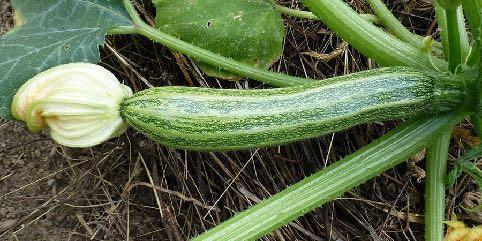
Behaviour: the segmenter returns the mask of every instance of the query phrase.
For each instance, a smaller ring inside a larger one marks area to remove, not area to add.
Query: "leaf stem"
[[[451,136],[451,132],[449,130],[433,142],[427,149],[426,175],[425,191],[426,195],[425,202],[425,230],[426,240],[437,241],[443,241],[445,214],[445,186],[447,166],[448,149]]]
[[[319,18],[315,15],[312,12],[299,10],[283,6],[279,4],[275,4],[274,6],[276,10],[277,10],[282,13],[290,16],[299,18],[304,19],[319,20]]]
[[[244,64],[230,58],[225,57],[183,41],[145,24],[140,24],[137,33],[142,35],[167,47],[189,56],[197,60],[220,68],[221,69],[246,77],[279,87],[296,85],[309,83],[315,80],[309,79],[291,76],[284,74],[269,71]]]
[[[412,33],[406,28],[400,22],[392,13],[381,0],[366,0],[370,5],[372,9],[385,27],[387,27],[390,32],[400,39],[411,44],[416,47],[420,49],[424,47],[422,41],[422,37]],[[441,47],[441,45],[433,43],[439,47]]]
[[[132,20],[135,25],[139,25],[144,24],[144,22],[138,13],[134,5],[131,0],[123,0],[124,7],[125,7]]]
[[[448,46],[448,54],[449,68],[451,72],[455,73],[457,66],[462,63],[462,59],[460,35],[460,30],[458,25],[457,16],[456,10],[445,10],[447,21]]]
[[[480,63],[480,59],[481,45],[479,40],[480,36],[481,22],[482,0],[463,0],[463,8],[468,20],[472,34],[473,43],[470,55],[467,59],[467,65],[474,66]]]
[[[448,43],[447,22],[445,10],[438,2],[439,1],[434,0],[433,3],[438,27],[441,31],[440,33],[442,45],[445,54],[444,55],[445,60],[448,60],[448,55],[449,51],[448,48],[449,44]]]
[[[254,240],[261,237],[286,224],[290,221],[314,209],[339,196],[345,192],[409,158],[418,151],[425,147],[428,142],[442,133],[446,133],[454,125],[462,119],[464,115],[457,112],[442,116],[418,118],[403,124],[392,131],[356,152],[307,178],[289,187],[283,191],[236,215],[232,218],[197,237],[192,240]]]
[[[410,66],[419,68],[430,69],[434,68],[429,57],[421,50],[403,41],[375,26],[368,21],[362,18],[350,7],[344,2],[340,0],[303,0],[302,2],[319,18],[339,36],[361,52],[366,56],[375,60],[378,64],[386,66]],[[437,69],[444,71],[448,69],[445,62],[437,57],[433,57],[432,60]]]
[[[138,30],[137,29],[135,26],[121,26],[117,27],[111,28],[107,31],[107,35],[113,35],[130,34],[136,34]]]
[[[132,18],[135,25],[134,30],[135,33],[142,35],[171,49],[187,55],[197,60],[220,68],[229,72],[256,80],[279,87],[283,87],[309,83],[315,80],[305,78],[295,77],[284,74],[273,72],[258,68],[256,68],[229,58],[220,55],[181,40],[148,25],[140,18],[131,1],[129,0],[123,0],[127,11]],[[111,31],[117,34],[122,33],[122,31]],[[129,31],[133,31],[133,29],[126,29]]]
[[[279,4],[275,4],[274,6],[276,10],[277,10],[281,13],[294,17],[303,19],[316,20],[320,20],[318,17],[311,12],[307,11],[299,10],[283,6]],[[380,24],[381,22],[375,15],[369,14],[359,14],[359,16],[366,20],[367,20],[375,24]]]
[[[448,48],[448,52],[449,70],[453,73],[457,72],[457,68],[462,62],[462,46],[461,31],[466,31],[461,29],[460,30],[459,21],[459,17],[456,9],[446,9],[445,14],[447,22]]]

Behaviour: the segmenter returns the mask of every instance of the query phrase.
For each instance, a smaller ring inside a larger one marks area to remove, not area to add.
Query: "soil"
[[[162,147],[132,130],[119,138],[89,149],[74,149],[60,146],[49,139],[48,131],[33,135],[20,123],[0,119],[0,240],[186,240],[229,218],[234,214],[275,193],[353,152],[394,127],[397,123],[381,123],[359,126],[344,132],[275,148],[264,148],[242,152],[208,153],[188,152]],[[263,240],[423,240],[423,172],[423,152],[420,157],[394,168],[275,232]],[[156,86],[167,85],[189,85],[230,88],[264,88],[257,82],[245,80],[228,82],[203,76],[196,65],[189,59],[138,36],[107,37],[107,45],[101,49],[102,55],[101,64],[126,81],[135,91],[146,88],[145,80]],[[373,63],[351,48],[338,51],[343,42],[318,22],[284,18],[288,29],[284,58],[275,64],[274,69],[294,75],[319,79],[374,67]],[[389,1],[391,7],[407,27],[420,34],[435,32],[432,5],[423,1]],[[457,212],[459,217],[472,224],[481,223],[481,213],[469,213],[460,208],[460,204],[475,205],[481,200],[473,181],[465,174],[448,193],[446,213]],[[465,146],[474,142],[471,125],[459,125],[452,141],[451,160],[462,154]],[[9,0],[0,0],[0,35],[13,27],[12,12]],[[299,54],[310,50],[334,55],[325,62]],[[152,6],[148,0],[139,2],[145,18],[149,21],[154,18]],[[370,11],[364,1],[351,1],[354,8],[361,12]],[[297,1],[278,1],[289,6],[297,6]]]

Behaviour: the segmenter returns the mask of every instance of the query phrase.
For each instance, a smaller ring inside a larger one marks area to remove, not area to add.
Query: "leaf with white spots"
[[[284,26],[279,12],[273,6],[270,0],[153,0],[157,10],[156,19],[157,27],[161,30],[193,44],[255,67],[267,68],[281,57],[285,32]],[[215,67],[200,63],[207,75],[225,78],[235,78],[233,74],[222,71]]]
[[[0,38],[0,118],[11,118],[11,101],[18,88],[25,82],[37,74],[52,67],[63,64],[75,62],[85,62],[96,63],[99,59],[99,45],[104,45],[104,37],[109,28],[132,25],[131,21],[120,0],[12,0],[17,24],[22,24]]]

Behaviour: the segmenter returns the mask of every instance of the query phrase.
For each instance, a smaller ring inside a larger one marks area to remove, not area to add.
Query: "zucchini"
[[[364,123],[390,120],[422,114],[435,114],[451,110],[461,105],[465,96],[464,82],[453,75],[445,73],[421,71],[412,68],[400,67],[392,67],[361,72],[294,87],[256,90],[235,90],[183,87],[158,87],[144,90],[123,101],[120,108],[121,114],[129,124],[142,133],[164,145],[181,149],[209,151],[235,150],[278,145],[334,132]]]

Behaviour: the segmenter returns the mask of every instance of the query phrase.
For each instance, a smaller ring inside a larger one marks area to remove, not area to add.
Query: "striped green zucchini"
[[[165,87],[151,88],[138,93],[121,103],[121,115],[137,130],[164,145],[182,149],[211,151],[218,150],[233,150],[276,145],[313,137],[328,133],[334,132],[364,123],[389,120],[425,113],[434,114],[454,109],[462,103],[465,91],[463,82],[448,74],[414,70],[416,69],[395,67],[366,71],[295,87],[254,90],[233,90],[185,87]]]

